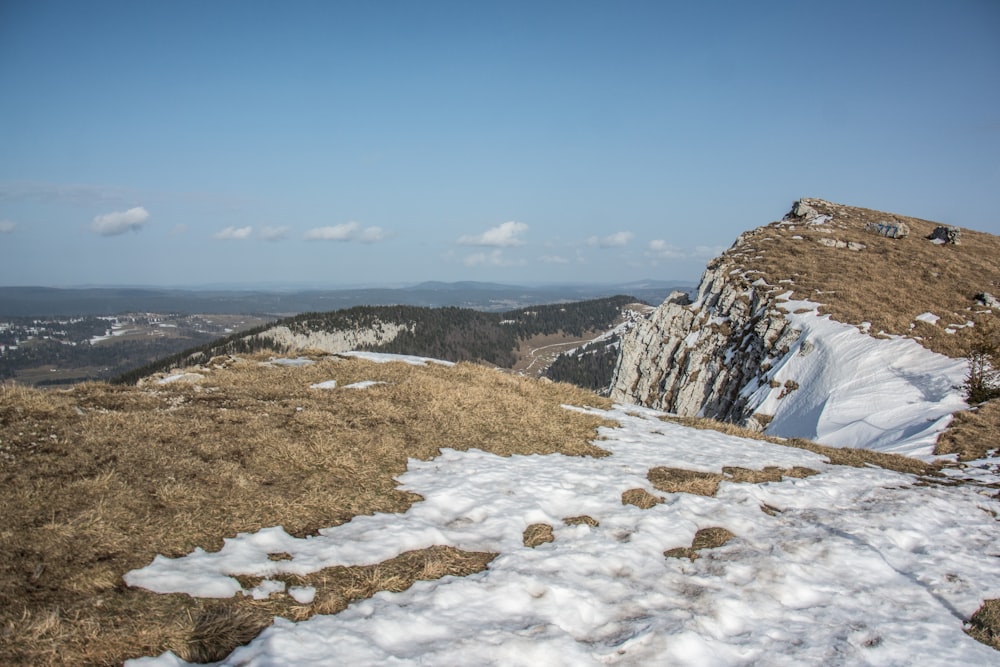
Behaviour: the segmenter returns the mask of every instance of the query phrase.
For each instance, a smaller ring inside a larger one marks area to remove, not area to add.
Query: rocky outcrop
[[[624,339],[611,390],[612,400],[636,403],[683,415],[708,417],[758,427],[743,388],[759,384],[775,359],[785,354],[800,332],[791,327],[781,311],[775,307],[772,291],[750,283],[727,254],[710,264],[701,281],[695,302],[690,304],[686,294],[675,292],[645,320],[640,322]],[[746,242],[742,235],[733,248]]]
[[[731,248],[709,264],[692,303],[684,293],[675,293],[624,337],[609,396],[617,402],[636,403],[684,416],[700,416],[742,425],[784,437],[802,437],[835,446],[861,447],[931,458],[938,433],[946,427],[953,413],[967,407],[960,389],[967,369],[967,360],[936,354],[909,337],[872,332],[870,321],[846,323],[820,313],[821,304],[808,299],[847,298],[815,284],[807,292],[798,281],[810,264],[837,260],[841,247],[857,251],[852,262],[870,272],[869,286],[879,284],[875,277],[896,269],[867,251],[865,244],[849,241],[839,244],[822,243],[834,234],[850,236],[863,229],[855,211],[819,200],[803,200],[781,221],[742,234]],[[889,302],[871,300],[872,309],[889,307]],[[809,253],[807,261],[788,266]],[[852,296],[866,296],[863,286]]]

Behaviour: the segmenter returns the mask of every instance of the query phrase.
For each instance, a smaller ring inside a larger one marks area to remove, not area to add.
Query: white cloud
[[[364,229],[357,235],[356,240],[363,243],[373,243],[381,241],[388,237],[388,233],[384,231],[381,227],[373,226]]]
[[[680,248],[672,245],[661,239],[657,239],[649,242],[647,248],[646,255],[658,259],[681,259],[687,257],[687,254]]]
[[[364,228],[358,222],[352,221],[343,224],[313,228],[306,232],[304,238],[308,240],[323,240],[347,242],[352,241],[364,243],[373,243],[383,240],[388,237],[388,233],[381,228],[376,226]]]
[[[14,230],[17,225],[13,222],[8,220],[0,221],[0,233],[10,233]]]
[[[214,235],[215,239],[226,240],[243,240],[249,238],[253,230],[253,226],[236,227],[230,226],[221,230]]]
[[[515,260],[509,259],[503,255],[503,250],[497,249],[488,253],[484,252],[475,253],[466,257],[463,261],[465,265],[470,267],[481,266],[490,266],[501,267],[524,264],[523,260]]]
[[[93,220],[90,227],[92,231],[103,236],[113,236],[123,234],[129,231],[138,231],[151,216],[145,208],[140,206],[123,211],[118,211],[96,216]]]
[[[493,247],[500,248],[518,246],[525,243],[518,237],[529,229],[527,224],[514,221],[508,221],[490,229],[480,235],[463,236],[458,240],[458,244],[465,245]]]
[[[603,248],[622,247],[626,246],[634,237],[634,233],[627,231],[620,231],[604,237],[591,236],[586,240],[587,245],[594,246],[598,246]]]
[[[273,227],[269,226],[265,226],[260,231],[261,237],[269,241],[278,241],[286,239],[290,230],[288,226]]]
[[[543,263],[552,264],[566,264],[570,263],[570,260],[564,257],[551,255],[547,255],[539,257],[539,261]]]

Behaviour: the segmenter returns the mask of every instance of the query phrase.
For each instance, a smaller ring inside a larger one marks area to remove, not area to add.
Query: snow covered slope
[[[899,312],[914,306],[880,298],[877,288],[901,271],[896,256],[926,252],[930,241],[909,239],[909,246],[870,233],[871,242],[886,245],[869,251],[863,242],[829,242],[837,234],[863,234],[856,210],[810,199],[810,204],[846,217],[840,226],[809,206],[812,218],[790,214],[782,221],[741,235],[732,248],[708,265],[693,303],[677,292],[624,338],[611,393],[613,400],[635,403],[687,416],[703,416],[756,428],[780,437],[803,437],[827,444],[889,451],[924,458],[932,457],[937,436],[948,424],[952,413],[966,408],[961,387],[968,369],[966,360],[933,352],[909,337],[876,332],[861,317],[900,321]],[[827,260],[858,271],[869,283],[855,285],[854,293],[815,293],[803,301],[799,277],[819,273]],[[836,299],[842,313],[853,309],[859,320],[850,325],[835,321],[819,310]],[[914,324],[937,336],[935,346],[943,349],[957,331],[919,321]],[[975,309],[972,291],[960,318],[996,318],[989,309]],[[760,269],[770,257],[799,258],[797,266]],[[937,269],[958,260],[940,254]],[[990,271],[1000,272],[1000,264],[993,258]],[[919,320],[916,311],[902,321]]]
[[[293,538],[278,526],[228,539],[219,553],[196,551],[178,560],[162,557],[125,577],[130,585],[197,596],[274,595],[286,590],[283,575],[312,573],[329,566],[380,562],[409,549],[438,544],[500,552],[487,570],[476,575],[419,582],[402,593],[382,592],[337,614],[294,623],[279,618],[250,644],[235,650],[221,665],[605,665],[1000,665],[1000,654],[966,635],[962,625],[986,598],[1000,598],[999,501],[975,487],[927,485],[916,477],[880,469],[833,466],[814,453],[664,422],[654,410],[620,405],[610,410],[587,410],[619,424],[601,430],[599,444],[611,457],[522,456],[500,457],[480,451],[445,450],[436,460],[411,462],[399,485],[424,497],[406,513],[362,516],[308,538]],[[722,482],[715,496],[660,492],[648,479],[648,471],[659,466],[724,474],[724,466],[810,468],[818,474],[763,483]],[[721,547],[700,550],[696,559],[665,557],[672,549],[691,546],[699,529],[724,528],[735,536]],[[524,529],[539,522],[553,526],[554,541],[532,548],[522,543]],[[130,667],[175,666],[187,664],[170,653],[127,662]],[[624,492],[643,489],[662,501],[646,509],[623,502]],[[264,581],[245,591],[233,575],[258,575]],[[563,521],[584,514],[595,524]],[[309,589],[287,591],[308,600]]]

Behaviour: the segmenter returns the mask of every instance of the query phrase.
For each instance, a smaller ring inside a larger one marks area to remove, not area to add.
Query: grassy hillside
[[[403,511],[418,498],[397,490],[393,478],[405,471],[407,458],[433,458],[441,447],[476,448],[502,455],[557,452],[574,456],[602,456],[605,452],[590,444],[600,420],[563,409],[561,404],[600,405],[604,399],[566,385],[537,382],[473,365],[416,367],[327,357],[310,366],[292,368],[263,364],[264,357],[217,360],[200,380],[122,387],[93,383],[58,392],[6,386],[0,393],[0,512],[4,517],[0,554],[0,664],[119,664],[123,659],[171,650],[189,659],[217,659],[248,640],[278,614],[294,619],[338,611],[353,599],[408,586],[415,580],[483,569],[493,556],[438,547],[368,568],[332,568],[300,579],[319,590],[313,604],[299,605],[285,595],[279,600],[197,600],[180,595],[158,595],[124,586],[122,574],[150,562],[155,555],[180,556],[196,547],[217,550],[225,537],[278,524],[300,537],[364,514]],[[333,379],[341,385],[368,380],[383,382],[364,391],[311,389],[309,385]]]
[[[975,296],[981,292],[1000,294],[1000,237],[961,227],[961,244],[936,244],[927,239],[938,223],[901,215],[836,204],[817,199],[803,200],[828,220],[819,225],[792,217],[755,229],[713,263],[730,262],[742,269],[748,284],[761,278],[780,292],[792,290],[795,298],[812,300],[823,304],[821,311],[840,321],[852,324],[871,323],[870,332],[913,337],[932,350],[951,356],[966,356],[983,335],[998,337],[997,314],[977,303]],[[905,223],[911,231],[907,237],[893,240],[865,230],[867,224],[878,223]],[[935,325],[915,318],[929,311],[940,318]]]

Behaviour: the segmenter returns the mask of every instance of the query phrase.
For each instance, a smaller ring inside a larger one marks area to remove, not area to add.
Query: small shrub
[[[970,404],[979,404],[1000,397],[1000,348],[997,344],[984,342],[976,345],[969,356],[969,369],[963,387],[966,393],[967,399]]]

